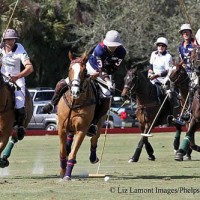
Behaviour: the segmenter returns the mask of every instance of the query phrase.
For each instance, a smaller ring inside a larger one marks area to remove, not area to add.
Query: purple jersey
[[[190,60],[191,53],[194,47],[194,40],[192,39],[189,44],[185,47],[183,45],[184,43],[182,42],[179,47],[179,55],[181,60],[183,60],[186,65],[186,71],[189,72],[191,71],[191,67]]]
[[[112,74],[118,69],[126,54],[126,51],[124,47],[122,46],[118,46],[112,55],[108,50],[107,46],[102,43],[99,43],[95,48],[92,54],[91,56],[90,54],[89,61],[90,65],[96,70],[99,71],[103,71],[110,75]],[[102,65],[100,64],[101,62],[102,64]],[[102,61],[100,62],[97,61]]]

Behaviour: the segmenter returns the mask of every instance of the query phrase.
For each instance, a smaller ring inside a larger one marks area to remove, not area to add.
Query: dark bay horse
[[[190,152],[190,149],[200,152],[200,146],[196,145],[194,135],[196,131],[200,128],[200,83],[199,79],[200,73],[200,64],[193,66],[196,73],[196,75],[198,78],[198,82],[194,89],[195,89],[195,91],[192,103],[191,108],[192,117],[189,123],[185,138],[183,140],[175,156],[175,160],[179,161],[183,161],[183,158],[186,153],[187,155],[188,149]]]
[[[168,100],[166,101],[161,110],[159,115],[158,115],[157,119],[153,125],[152,124],[160,108],[162,102],[163,102],[164,98],[160,97],[158,100],[157,90],[156,86],[150,82],[150,81],[147,76],[148,72],[146,71],[141,71],[136,67],[131,69],[127,72],[127,73],[124,79],[125,85],[124,83],[124,88],[122,92],[122,97],[127,95],[128,91],[129,91],[136,94],[137,104],[137,109],[136,114],[139,124],[140,130],[141,128],[142,133],[146,134],[148,133],[151,126],[152,128],[159,125],[164,125],[168,123],[167,117],[173,113],[174,115],[174,110],[170,111],[170,106],[172,106]],[[135,152],[131,159],[130,158],[129,162],[137,162],[139,159],[142,149],[144,145],[150,160],[155,160],[155,156],[153,155],[154,151],[151,145],[148,140],[148,137],[142,136],[139,142]],[[179,128],[179,126],[176,127]]]
[[[11,88],[11,86],[7,85],[9,84],[4,82],[3,76],[0,72],[0,156],[1,154],[0,163],[0,167],[3,168],[8,166],[9,164],[8,157],[10,156],[12,149],[14,145],[18,140],[17,135],[13,133],[13,128],[15,124],[15,118],[14,99],[13,92]],[[32,116],[33,112],[33,106],[32,99],[28,91],[29,90],[26,90],[25,111],[26,115],[24,123],[24,125],[25,129],[28,125]],[[11,135],[12,135],[10,142],[8,142]]]
[[[57,115],[58,113],[58,133],[60,141],[60,164],[61,168],[60,171],[60,175],[63,180],[70,180],[73,168],[76,161],[76,156],[79,149],[84,139],[94,115],[95,108],[96,104],[96,98],[92,83],[91,78],[87,76],[85,63],[86,59],[86,52],[81,57],[73,59],[71,52],[69,52],[69,58],[71,62],[68,75],[70,84],[69,85],[69,90],[63,95],[58,104]],[[94,164],[99,160],[96,154],[97,145],[98,139],[100,135],[100,128],[98,128],[98,133],[91,138],[91,145],[90,162]],[[97,125],[102,128],[103,120]],[[74,143],[71,149],[71,147],[73,140],[74,136]]]
[[[188,104],[189,93],[190,85],[190,79],[184,67],[182,62],[181,62],[174,65],[170,74],[169,78],[174,89],[177,88],[181,98],[180,101],[182,109],[180,115],[181,115],[187,110],[189,105]],[[179,148],[180,142],[180,138],[182,129],[180,128],[176,130],[176,132],[175,137],[173,145],[174,145],[174,152],[176,153]],[[186,157],[186,159],[191,159],[191,154],[192,150],[190,149],[188,149]],[[186,124],[186,128],[188,126],[187,122]],[[180,120],[181,116],[179,116],[179,118]]]

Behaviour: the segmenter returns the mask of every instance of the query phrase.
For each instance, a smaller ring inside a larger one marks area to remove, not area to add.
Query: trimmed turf
[[[192,155],[192,161],[186,161],[180,162],[174,161],[174,155],[172,146],[174,135],[173,133],[157,133],[150,139],[155,151],[156,161],[148,161],[144,148],[139,162],[128,164],[128,160],[132,155],[141,135],[122,134],[118,135],[107,135],[103,158],[100,167],[99,173],[103,174],[107,174],[111,177],[106,183],[103,178],[84,178],[87,173],[95,174],[97,172],[98,164],[93,165],[89,163],[89,151],[90,147],[89,138],[86,137],[77,156],[77,163],[74,168],[72,181],[64,182],[59,179],[59,143],[58,136],[28,136],[21,142],[17,143],[9,160],[10,166],[0,171],[0,186],[1,192],[0,199],[12,200],[25,199],[55,200],[66,199],[72,200],[85,199],[89,200],[126,199],[153,199],[172,199],[178,200],[199,199],[200,193],[200,154],[195,151]],[[98,145],[98,155],[100,156],[104,139],[104,135],[102,135]],[[200,138],[197,133],[196,142],[200,141]]]

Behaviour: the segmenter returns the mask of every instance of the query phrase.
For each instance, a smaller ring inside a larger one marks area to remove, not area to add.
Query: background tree
[[[200,5],[199,0],[154,0],[150,1],[146,0],[142,1],[134,0],[114,0],[50,0],[41,1],[39,0],[24,0],[19,2],[15,13],[11,23],[11,27],[16,28],[20,35],[20,40],[26,48],[34,64],[35,72],[28,79],[28,87],[43,86],[50,86],[54,87],[57,81],[62,78],[67,76],[67,67],[69,64],[68,53],[69,48],[79,56],[85,50],[88,52],[100,41],[105,37],[105,33],[109,30],[114,29],[118,30],[121,34],[128,53],[122,69],[117,72],[114,77],[122,81],[117,81],[117,88],[122,88],[123,82],[123,78],[126,72],[126,69],[133,65],[137,65],[144,67],[148,65],[148,61],[151,53],[154,49],[154,43],[158,37],[163,36],[169,40],[169,47],[168,49],[175,59],[178,55],[177,50],[178,45],[181,41],[181,37],[178,32],[182,23],[191,23],[193,29],[195,34],[198,27]],[[0,28],[2,33],[5,28],[14,5],[16,1],[12,0],[1,0],[0,10],[1,12]]]

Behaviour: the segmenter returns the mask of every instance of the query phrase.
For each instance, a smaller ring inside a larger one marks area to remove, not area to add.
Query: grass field
[[[200,199],[200,155],[196,151],[192,155],[192,161],[188,161],[180,162],[174,161],[174,155],[172,145],[174,133],[157,133],[150,139],[155,151],[156,161],[148,161],[146,152],[144,148],[139,163],[133,163],[129,164],[127,161],[132,155],[141,135],[122,134],[118,135],[107,135],[106,144],[99,172],[101,174],[107,174],[111,177],[106,183],[103,178],[86,178],[82,176],[87,173],[95,174],[97,170],[98,164],[92,165],[88,161],[90,144],[88,136],[85,140],[77,156],[77,163],[74,168],[72,181],[62,182],[59,177],[59,151],[58,136],[28,136],[21,142],[17,143],[9,160],[11,165],[7,168],[0,170],[0,200],[23,200],[21,199],[56,200],[64,199],[71,200],[108,200],[112,199],[119,200],[128,200],[132,199],[137,200],[152,200],[168,199],[179,200]],[[100,156],[104,139],[104,135],[102,135],[98,147],[98,155]],[[196,142],[200,141],[200,138],[197,133]]]

